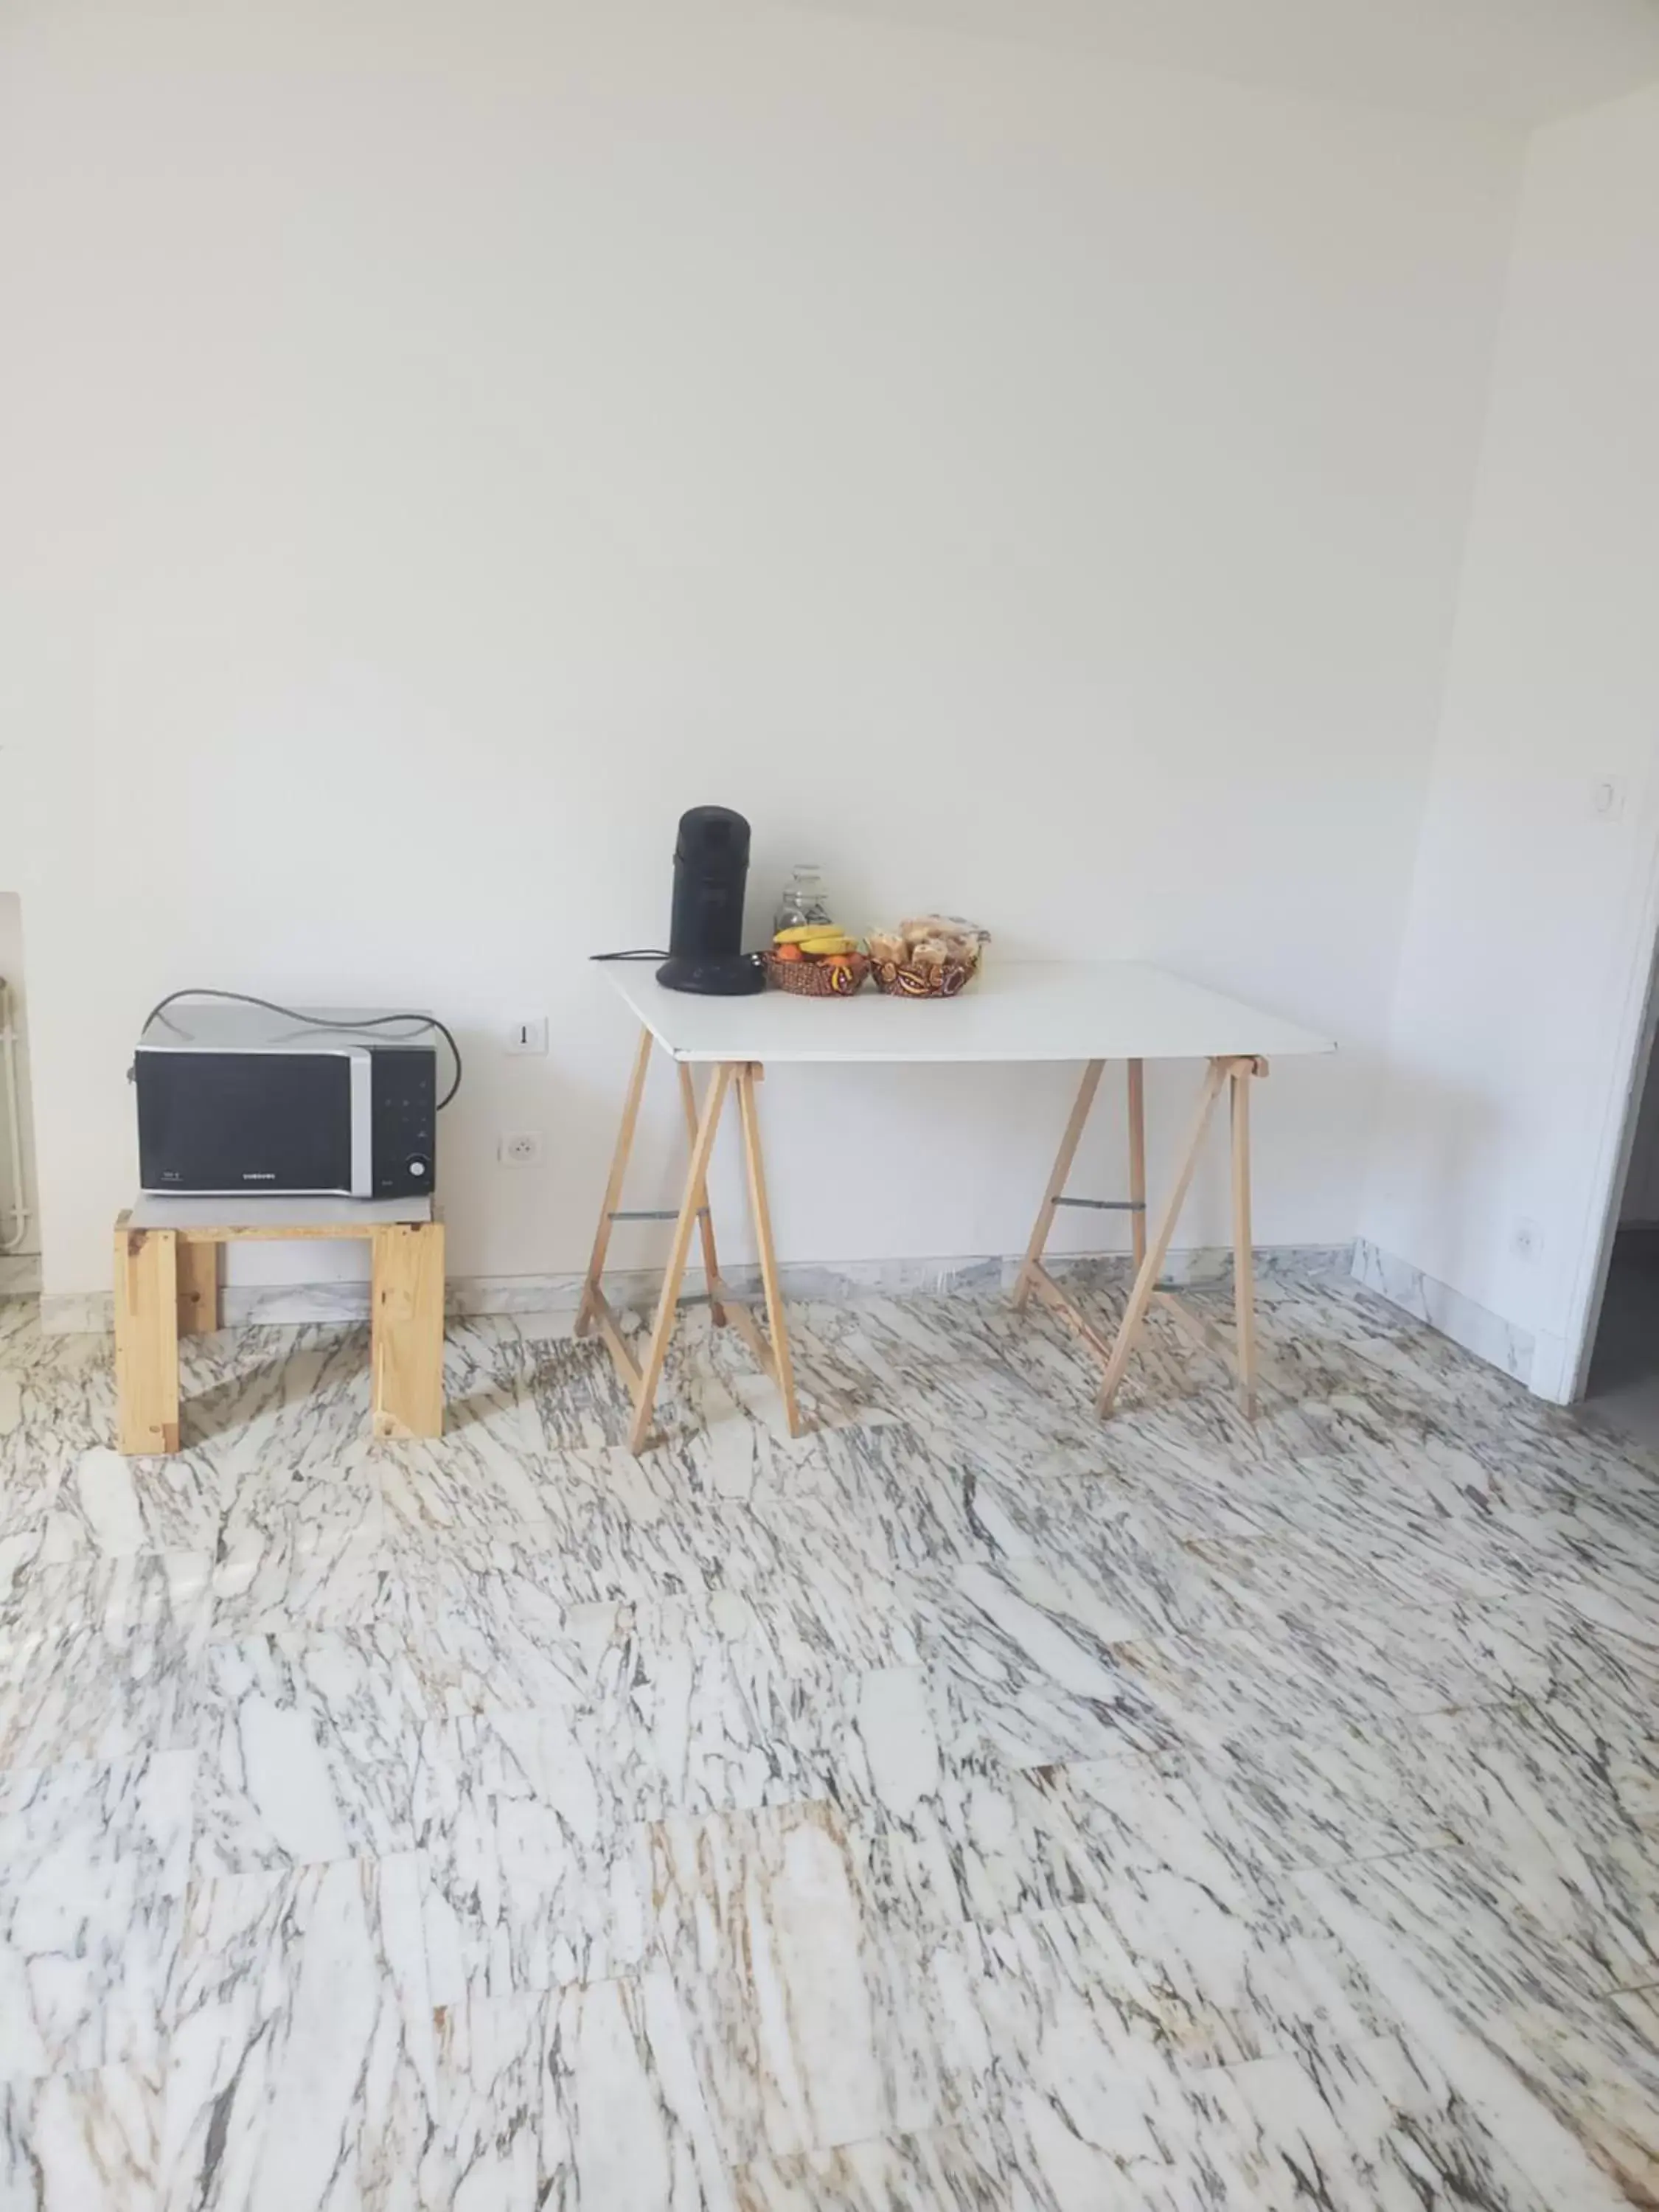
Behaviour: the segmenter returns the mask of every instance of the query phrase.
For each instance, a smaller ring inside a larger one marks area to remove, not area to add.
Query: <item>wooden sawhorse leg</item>
[[[704,1205],[708,1169],[726,1094],[735,1071],[732,1063],[715,1065],[698,1120],[681,1206],[676,1218],[668,1261],[644,1360],[637,1364],[613,1322],[605,1328],[606,1340],[627,1381],[631,1369],[635,1412],[629,1434],[629,1448],[637,1456],[647,1437],[667,1349],[678,1317],[678,1301],[693,1231]],[[605,1320],[611,1315],[598,1284],[590,1280],[588,1290]],[[718,1277],[709,1288],[712,1299],[718,1285]]]
[[[1241,1399],[1248,1416],[1254,1419],[1256,1410],[1256,1347],[1250,1175],[1249,1109],[1251,1082],[1267,1071],[1264,1061],[1235,1059],[1229,1069],[1233,1231],[1234,1351]]]
[[[114,1311],[118,1450],[128,1455],[172,1454],[179,1449],[178,1240],[173,1231],[132,1230],[125,1213],[118,1219],[114,1237]]]
[[[380,1225],[372,1230],[371,1329],[372,1432],[378,1438],[437,1437],[443,1432],[444,1224],[434,1222]]]
[[[617,1218],[644,1218],[628,1215],[619,1208],[654,1040],[649,1029],[643,1029],[625,1097],[623,1115],[575,1326],[575,1334],[586,1335],[597,1327],[609,1337],[605,1317],[609,1310],[602,1291],[602,1277],[613,1224]],[[706,1275],[709,1282],[711,1315],[715,1326],[723,1326],[727,1316],[717,1295],[719,1268],[712,1220],[705,1190],[699,1216]],[[682,1062],[678,1068],[689,1143],[695,1151],[700,1113],[690,1067]]]
[[[648,1027],[642,1029],[624,1100],[623,1109],[574,1329],[577,1336],[586,1335],[595,1326],[604,1326],[603,1316],[609,1311],[599,1287],[612,1228],[625,1179],[654,1039]]]
[[[799,1436],[802,1427],[772,1235],[755,1091],[763,1072],[757,1064],[724,1063],[715,1066],[702,1112],[695,1122],[691,1164],[647,1355],[634,1385],[635,1411],[629,1443],[637,1455],[648,1436],[663,1363],[673,1330],[693,1221],[702,1222],[711,1304],[719,1319],[729,1319],[744,1338],[761,1370],[779,1389],[789,1435]],[[761,1272],[768,1328],[763,1335],[748,1306],[732,1296],[719,1275],[707,1191],[708,1166],[726,1088],[736,1088],[749,1196]],[[681,1068],[688,1116],[696,1104],[688,1071]]]
[[[1110,1413],[1134,1345],[1155,1297],[1166,1297],[1177,1315],[1184,1312],[1178,1301],[1160,1290],[1158,1282],[1192,1181],[1212,1113],[1224,1089],[1229,1090],[1232,1111],[1231,1163],[1234,1239],[1235,1334],[1231,1347],[1242,1402],[1249,1416],[1255,1413],[1255,1340],[1249,1182],[1249,1087],[1251,1081],[1267,1073],[1267,1062],[1254,1055],[1226,1055],[1211,1059],[1171,1191],[1139,1270],[1109,1358],[1097,1405],[1103,1417]],[[1195,1320],[1191,1324],[1208,1341],[1207,1326]]]
[[[699,1198],[698,1218],[712,1323],[717,1328],[725,1326],[728,1316],[719,1295],[721,1285],[711,1211],[706,1180]],[[698,1134],[700,1115],[694,1079],[688,1064],[678,1063],[678,1071],[689,1143],[695,1152]]]
[[[1119,1201],[1067,1198],[1064,1189],[1097,1090],[1103,1062],[1087,1063],[1016,1285],[1013,1302],[1024,1307],[1034,1293],[1068,1323],[1103,1363],[1104,1373],[1097,1406],[1103,1417],[1109,1413],[1153,1299],[1166,1297],[1177,1315],[1208,1339],[1208,1324],[1188,1314],[1158,1283],[1193,1177],[1212,1113],[1224,1088],[1231,1096],[1235,1316],[1232,1352],[1246,1411],[1255,1413],[1256,1361],[1249,1183],[1249,1085],[1267,1073],[1267,1061],[1247,1054],[1212,1058],[1169,1199],[1149,1239],[1146,1206],[1144,1062],[1127,1063],[1129,1199]],[[1129,1212],[1135,1276],[1127,1304],[1115,1338],[1104,1338],[1042,1263],[1056,1211],[1064,1206]]]
[[[1024,1310],[1034,1291],[1048,1278],[1041,1262],[1058,1207],[1065,1202],[1064,1193],[1077,1150],[1091,1112],[1105,1062],[1093,1060],[1087,1063],[1014,1288],[1013,1304]]]
[[[1015,1285],[1013,1304],[1024,1309],[1034,1291],[1064,1319],[1103,1358],[1109,1348],[1042,1263],[1056,1211],[1065,1206],[1130,1213],[1133,1249],[1138,1267],[1146,1249],[1144,1067],[1140,1060],[1127,1063],[1128,1155],[1130,1197],[1123,1201],[1067,1198],[1064,1190],[1094,1102],[1105,1063],[1097,1060],[1087,1063]]]
[[[1132,1243],[1132,1258],[1137,1271],[1145,1261],[1146,1250],[1146,1197],[1144,1061],[1138,1059],[1127,1062],[1127,1097]]]
[[[740,1070],[738,1078],[739,1114],[751,1217],[762,1277],[769,1342],[763,1340],[746,1309],[734,1310],[734,1318],[740,1313],[739,1327],[762,1368],[776,1384],[782,1401],[788,1433],[793,1438],[802,1433],[784,1306],[773,1240],[755,1090],[764,1071],[752,1063]]]
[[[579,1335],[598,1328],[634,1403],[629,1447],[637,1455],[649,1437],[658,1389],[674,1328],[694,1231],[700,1233],[712,1319],[737,1327],[763,1370],[777,1383],[790,1435],[799,1435],[802,1426],[772,1236],[755,1091],[763,1073],[758,1065],[716,1063],[700,1107],[690,1066],[677,1068],[691,1152],[665,1273],[642,1357],[637,1357],[603,1290],[602,1276],[613,1222],[621,1219],[659,1218],[653,1213],[635,1216],[620,1207],[653,1039],[647,1030],[642,1035],[630,1077],[576,1325]],[[737,1092],[748,1190],[760,1263],[768,1328],[763,1332],[749,1308],[720,1278],[708,1188],[708,1167],[727,1095]]]

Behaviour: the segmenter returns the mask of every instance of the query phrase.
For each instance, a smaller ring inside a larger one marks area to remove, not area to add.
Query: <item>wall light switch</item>
[[[548,1049],[548,1024],[546,1016],[517,1018],[508,1024],[504,1044],[505,1052],[510,1055],[526,1055],[545,1054]]]
[[[1610,822],[1621,819],[1625,814],[1627,799],[1627,785],[1626,778],[1611,776],[1595,779],[1590,785],[1590,811],[1595,819]]]

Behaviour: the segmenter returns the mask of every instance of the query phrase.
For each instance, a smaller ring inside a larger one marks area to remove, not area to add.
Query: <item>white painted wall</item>
[[[1627,1083],[1639,1036],[1655,933],[1659,783],[1652,770],[1659,721],[1659,89],[1548,128],[1532,144],[1459,617],[1391,1034],[1395,1068],[1364,1227],[1374,1243],[1538,1339],[1533,1387],[1558,1396],[1571,1388],[1572,1346],[1595,1285],[1597,1243],[1619,1174]],[[1595,818],[1591,787],[1607,776],[1626,780],[1623,818]],[[1542,1249],[1528,1262],[1514,1248],[1521,1219],[1538,1224]]]
[[[717,799],[755,821],[757,916],[801,849],[823,860],[854,925],[933,901],[986,918],[1006,951],[1154,957],[1341,1037],[1341,1060],[1276,1072],[1260,1112],[1259,1236],[1272,1243],[1352,1234],[1487,377],[1521,144],[1509,134],[743,0],[364,1],[264,0],[233,9],[69,1],[7,15],[0,82],[0,882],[22,891],[29,933],[48,1288],[100,1287],[111,1217],[134,1181],[125,1056],[146,1005],[172,987],[213,981],[313,1000],[432,1003],[463,1029],[471,1065],[441,1156],[457,1272],[502,1274],[582,1264],[629,1043],[587,951],[659,938],[678,811]],[[1008,1250],[1023,1244],[1070,1084],[1050,1072],[781,1077],[767,1086],[781,1243],[802,1260]],[[496,1055],[496,1023],[545,1009],[555,1047],[545,1063]],[[544,1129],[544,1170],[498,1170],[498,1130]],[[1220,1237],[1219,1162],[1187,1235]],[[1190,1072],[1152,1085],[1160,1139]],[[1085,1175],[1119,1188],[1103,1125]]]
[[[792,0],[801,4],[1042,42],[1231,79],[1372,103],[1537,123],[1621,95],[1659,76],[1659,15],[1647,0]]]

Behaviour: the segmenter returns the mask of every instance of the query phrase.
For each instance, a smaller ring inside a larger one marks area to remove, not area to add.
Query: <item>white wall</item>
[[[1392,1030],[1395,1071],[1364,1225],[1374,1243],[1537,1339],[1533,1387],[1561,1395],[1571,1382],[1571,1346],[1594,1285],[1598,1237],[1620,1166],[1620,1139],[1654,940],[1659,784],[1652,771],[1659,721],[1659,88],[1542,131],[1531,149],[1459,617]],[[1625,812],[1613,822],[1595,816],[1593,787],[1605,777],[1625,780]],[[1542,1244],[1529,1261],[1515,1246],[1520,1221],[1536,1223]]]
[[[675,816],[701,799],[740,806],[757,825],[756,913],[799,851],[823,860],[855,926],[933,901],[986,918],[1005,950],[1158,957],[1341,1037],[1340,1061],[1276,1072],[1260,1113],[1259,1236],[1272,1243],[1352,1234],[1497,312],[1520,143],[1504,134],[738,0],[183,6],[62,4],[9,14],[0,78],[0,881],[22,890],[30,937],[48,1288],[100,1286],[111,1217],[134,1181],[125,1055],[146,1005],[175,986],[217,981],[313,1000],[432,1003],[463,1028],[472,1063],[441,1151],[455,1270],[499,1274],[582,1264],[629,1041],[586,952],[659,937]],[[1055,1072],[780,1079],[768,1087],[781,1243],[800,1259],[1010,1250],[1022,1244],[1069,1088]],[[497,1020],[547,1010],[549,1060],[499,1058]],[[544,1129],[543,1171],[495,1167],[499,1129]],[[1222,1236],[1217,1174],[1187,1236]],[[1085,1175],[1112,1189],[1104,1127]]]

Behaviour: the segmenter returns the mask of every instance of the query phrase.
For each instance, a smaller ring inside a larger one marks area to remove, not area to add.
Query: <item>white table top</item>
[[[983,971],[954,1000],[915,1001],[866,988],[851,1000],[821,1000],[774,989],[743,998],[707,997],[665,990],[648,963],[614,963],[606,971],[625,1002],[675,1060],[690,1062],[749,1061],[766,1063],[1018,1062],[1182,1059],[1251,1054],[1268,1057],[1331,1052],[1334,1043],[1272,1013],[1262,1012],[1160,969],[1135,963],[1012,962],[992,953]]]

